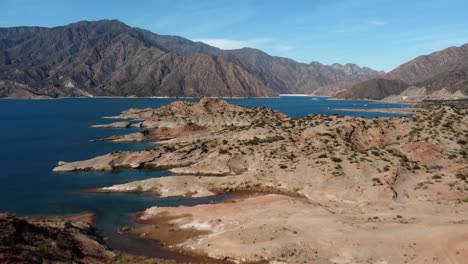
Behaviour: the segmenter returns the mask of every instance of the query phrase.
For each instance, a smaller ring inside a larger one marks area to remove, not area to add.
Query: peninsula
[[[214,259],[239,262],[307,263],[461,263],[468,258],[468,111],[465,101],[450,101],[426,102],[413,106],[411,117],[401,117],[368,119],[359,117],[311,115],[299,118],[291,118],[277,111],[263,107],[246,108],[215,99],[203,99],[196,103],[177,102],[155,109],[130,109],[112,118],[128,120],[101,125],[97,127],[141,127],[140,132],[103,139],[113,141],[157,141],[153,147],[139,151],[114,152],[83,161],[59,162],[54,172],[132,170],[145,169],[166,170],[173,175],[100,188],[93,191],[105,193],[150,193],[162,197],[178,196],[201,197],[224,193],[239,193],[238,197],[219,204],[208,204],[189,207],[153,207],[137,214],[136,221],[143,225],[125,232],[159,241],[171,249],[206,255]]]

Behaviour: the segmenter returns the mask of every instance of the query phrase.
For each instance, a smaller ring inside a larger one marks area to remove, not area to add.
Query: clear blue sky
[[[261,1],[245,0],[182,0],[178,1],[136,0],[131,1],[109,0],[0,0],[0,27],[6,27],[23,25],[54,26],[62,25],[82,20],[118,19],[129,25],[148,29],[159,34],[179,35],[194,40],[201,40],[215,46],[228,49],[246,46],[262,49],[272,55],[288,57],[303,62],[317,61],[328,64],[348,62],[387,71],[419,55],[426,54],[451,46],[458,46],[468,42],[468,0],[293,0],[285,1],[265,0]]]

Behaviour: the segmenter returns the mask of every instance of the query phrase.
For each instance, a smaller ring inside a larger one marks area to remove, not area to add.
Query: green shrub
[[[295,193],[299,192],[302,188],[298,187],[294,187],[293,190],[293,192],[297,192]]]

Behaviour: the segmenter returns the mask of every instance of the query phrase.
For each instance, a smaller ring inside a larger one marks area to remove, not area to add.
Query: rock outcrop
[[[0,214],[0,262],[5,263],[103,263],[111,261],[116,255],[103,245],[95,233],[89,222],[89,216],[46,218],[18,218],[12,215]]]

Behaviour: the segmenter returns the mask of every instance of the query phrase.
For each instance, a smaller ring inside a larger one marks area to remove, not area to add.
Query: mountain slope
[[[399,83],[406,83],[408,87],[410,86],[423,88],[424,94],[419,94],[412,99],[421,99],[428,97],[435,98],[456,97],[468,95],[468,43],[460,47],[452,47],[427,55],[421,56],[401,65],[395,69],[381,77],[395,82],[387,82],[379,81],[380,85],[368,85],[374,81],[368,82],[366,81],[354,84],[351,88],[347,87],[340,87],[346,91],[337,94],[336,97],[347,98],[360,98],[377,99],[376,94],[382,95],[392,91],[391,95],[400,95],[401,91]],[[377,93],[375,89],[383,89]],[[389,86],[396,89],[388,90]]]
[[[179,45],[170,45],[183,54],[194,54],[190,56],[181,56],[168,50],[158,42],[159,36],[136,30],[116,21],[101,21],[97,22],[82,22],[46,30],[37,30],[32,35],[27,33],[21,34],[15,39],[10,36],[11,29],[2,29],[0,35],[4,45],[0,75],[0,79],[4,81],[0,86],[20,86],[34,93],[48,95],[53,97],[97,95],[116,96],[232,96],[276,96],[275,92],[258,81],[247,72],[230,62],[197,52],[216,48],[201,44],[190,45],[176,37],[168,37],[163,44],[175,42]],[[7,40],[15,40],[15,45]]]
[[[459,70],[466,70],[468,67],[468,43],[460,47],[451,47],[428,55],[420,56],[408,62],[403,64],[386,74],[384,78],[391,79],[399,79],[411,84],[422,82],[437,75],[451,72]]]
[[[279,93],[297,93],[310,94],[321,87],[338,82],[348,80],[362,80],[378,76],[382,73],[369,69],[368,75],[355,74],[352,72],[347,73],[346,69],[325,65],[315,62],[309,64],[299,63],[293,60],[286,58],[271,56],[257,49],[243,48],[244,49],[223,51],[222,56],[235,63],[241,66],[268,86],[272,88]],[[360,67],[356,65],[360,69],[365,69]]]
[[[452,70],[440,73],[425,80],[416,84],[417,86],[426,87],[430,93],[434,93],[443,90],[445,90],[451,93],[455,93],[458,91],[465,95],[468,95],[468,67],[464,69]]]
[[[459,47],[452,47],[427,55],[421,56],[402,65],[393,70],[384,76],[385,78],[402,80],[410,84],[421,87],[426,87],[428,95],[433,94],[443,89],[451,93],[459,91],[468,96],[468,43]]]
[[[102,20],[93,22],[82,21],[65,26],[50,28],[30,27],[0,28],[0,97],[22,94],[53,97],[78,96],[182,96],[201,97],[205,96],[262,97],[277,96],[277,93],[310,93],[322,86],[345,80],[365,79],[381,74],[369,69],[356,66],[353,72],[343,68],[324,65],[317,63],[305,64],[284,58],[274,57],[255,49],[244,49],[224,51],[200,42],[195,42],[176,36],[168,36],[158,35],[146,30],[130,27],[116,20]],[[363,75],[364,69],[369,74]],[[15,93],[16,89],[22,92]]]
[[[188,56],[200,53],[212,55],[219,55],[222,51],[221,49],[211,46],[201,42],[194,42],[179,36],[159,35],[147,30],[142,29],[138,28],[132,28],[133,30],[138,31],[141,37],[151,42],[151,44],[166,52],[171,52],[181,56]]]
[[[137,29],[143,32],[159,46],[163,50],[185,56],[201,53],[219,56],[240,66],[267,86],[279,93],[311,93],[322,86],[332,84],[340,81],[353,80],[363,80],[380,76],[383,72],[376,71],[366,67],[361,67],[355,64],[334,64],[330,66],[314,62],[309,64],[299,63],[293,60],[286,58],[271,56],[261,50],[250,48],[244,48],[232,50],[223,50],[215,48],[201,42],[193,42],[183,38],[175,36],[161,36],[145,30]]]
[[[338,93],[335,97],[339,98],[350,99],[363,99],[380,100],[388,96],[392,95],[399,94],[405,90],[408,85],[402,81],[398,80],[390,80],[379,78],[361,82],[353,86],[349,89]]]

